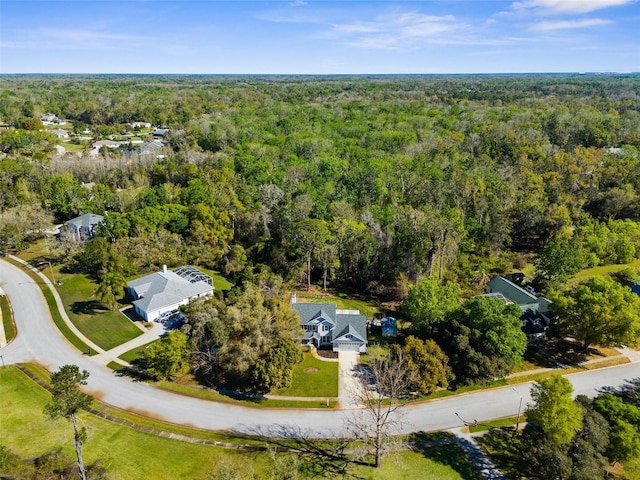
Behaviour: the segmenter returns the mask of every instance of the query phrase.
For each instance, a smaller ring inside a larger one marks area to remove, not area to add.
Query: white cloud
[[[538,31],[552,31],[559,30],[578,29],[606,25],[613,23],[611,20],[599,19],[593,18],[595,19],[583,19],[559,21],[544,21],[532,25],[531,30]]]
[[[298,7],[306,5],[309,3],[303,0],[294,0],[293,2],[289,3],[289,6],[294,7]]]
[[[516,11],[533,10],[543,13],[558,14],[583,14],[609,7],[620,6],[634,3],[636,0],[526,0],[519,2],[513,2],[512,9]]]
[[[452,34],[467,30],[469,26],[457,21],[453,15],[435,16],[411,12],[378,16],[375,20],[338,24],[333,24],[330,36],[343,39],[351,46],[376,49],[388,49],[428,41],[446,42],[446,38],[450,36],[452,42],[460,40],[453,38]]]

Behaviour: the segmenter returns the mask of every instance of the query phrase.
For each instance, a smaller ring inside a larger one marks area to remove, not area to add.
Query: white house
[[[187,305],[191,300],[212,295],[214,289],[211,277],[190,266],[185,266],[172,271],[163,266],[163,270],[128,282],[127,291],[135,299],[132,303],[138,315],[148,321],[154,321],[166,314],[178,311],[181,305]]]
[[[366,317],[357,310],[339,310],[335,304],[321,303],[297,303],[295,294],[292,298],[292,306],[298,312],[300,319],[300,324],[304,331],[302,343],[317,347],[331,347],[334,352],[347,351],[356,351],[360,353],[366,353],[367,339]]]
[[[94,235],[95,227],[105,219],[102,215],[88,213],[65,222],[65,228],[68,229],[76,240],[81,241],[85,241],[91,239]]]

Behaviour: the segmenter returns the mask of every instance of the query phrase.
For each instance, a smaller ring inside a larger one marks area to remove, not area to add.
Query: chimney
[[[163,264],[162,267],[162,271],[163,273],[167,273],[167,268],[166,264]]]

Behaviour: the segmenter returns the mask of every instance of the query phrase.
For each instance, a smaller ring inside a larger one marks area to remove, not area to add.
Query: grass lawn
[[[4,294],[0,298],[0,310],[2,314],[2,326],[4,330],[5,337],[7,342],[10,342],[14,338],[16,334],[15,325],[14,325],[12,313],[8,299]]]
[[[84,450],[85,464],[101,459],[113,480],[137,478],[172,479],[183,478],[195,479],[220,478],[225,474],[233,473],[232,478],[274,478],[273,473],[279,471],[268,453],[229,450],[212,446],[192,444],[140,432],[86,413],[79,416],[80,424],[87,429],[88,437]],[[10,366],[0,370],[0,419],[0,436],[2,443],[24,458],[35,457],[60,446],[73,459],[73,437],[71,424],[65,420],[50,421],[41,413],[50,395],[14,367]],[[479,478],[459,448],[453,444],[415,452],[409,451],[394,453],[384,458],[380,470],[362,466],[353,467],[348,470],[360,478],[376,480],[416,479],[451,480]],[[300,466],[324,464],[328,461],[321,457],[297,455],[293,458],[280,455],[275,460],[295,460]],[[144,419],[122,411],[123,417],[133,421]],[[173,425],[186,436],[195,430]],[[150,421],[151,428],[158,428],[158,421]],[[201,431],[205,435],[215,436],[219,434]],[[220,441],[225,441],[225,436],[220,437]],[[310,478],[302,473],[301,478]],[[256,442],[247,439],[246,443]]]
[[[574,275],[568,282],[571,286],[594,277],[605,276],[613,274],[629,268],[640,268],[640,259],[626,264],[618,264],[599,266],[582,270]]]
[[[230,290],[233,286],[233,284],[224,278],[220,273],[200,266],[196,266],[195,268],[212,277],[214,289],[223,291]]]
[[[69,275],[58,272],[56,277],[61,280],[63,284],[56,286],[68,315],[71,320],[81,332],[103,349],[108,350],[128,341],[142,334],[140,329],[119,311],[106,308],[103,304],[92,297],[97,285],[90,279],[82,274]]]
[[[310,352],[304,352],[304,359],[302,363],[294,367],[292,386],[286,389],[281,389],[271,392],[275,395],[311,397],[338,397],[338,362],[329,362],[320,360],[315,357]]]
[[[137,347],[122,354],[119,358],[125,361],[130,363],[136,360],[143,359],[144,353],[149,346],[155,342],[150,342],[150,343]]]

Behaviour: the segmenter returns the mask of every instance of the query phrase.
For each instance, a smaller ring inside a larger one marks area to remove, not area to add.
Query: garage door
[[[359,351],[360,348],[362,344],[361,342],[340,342],[338,345],[338,349],[341,351]]]

